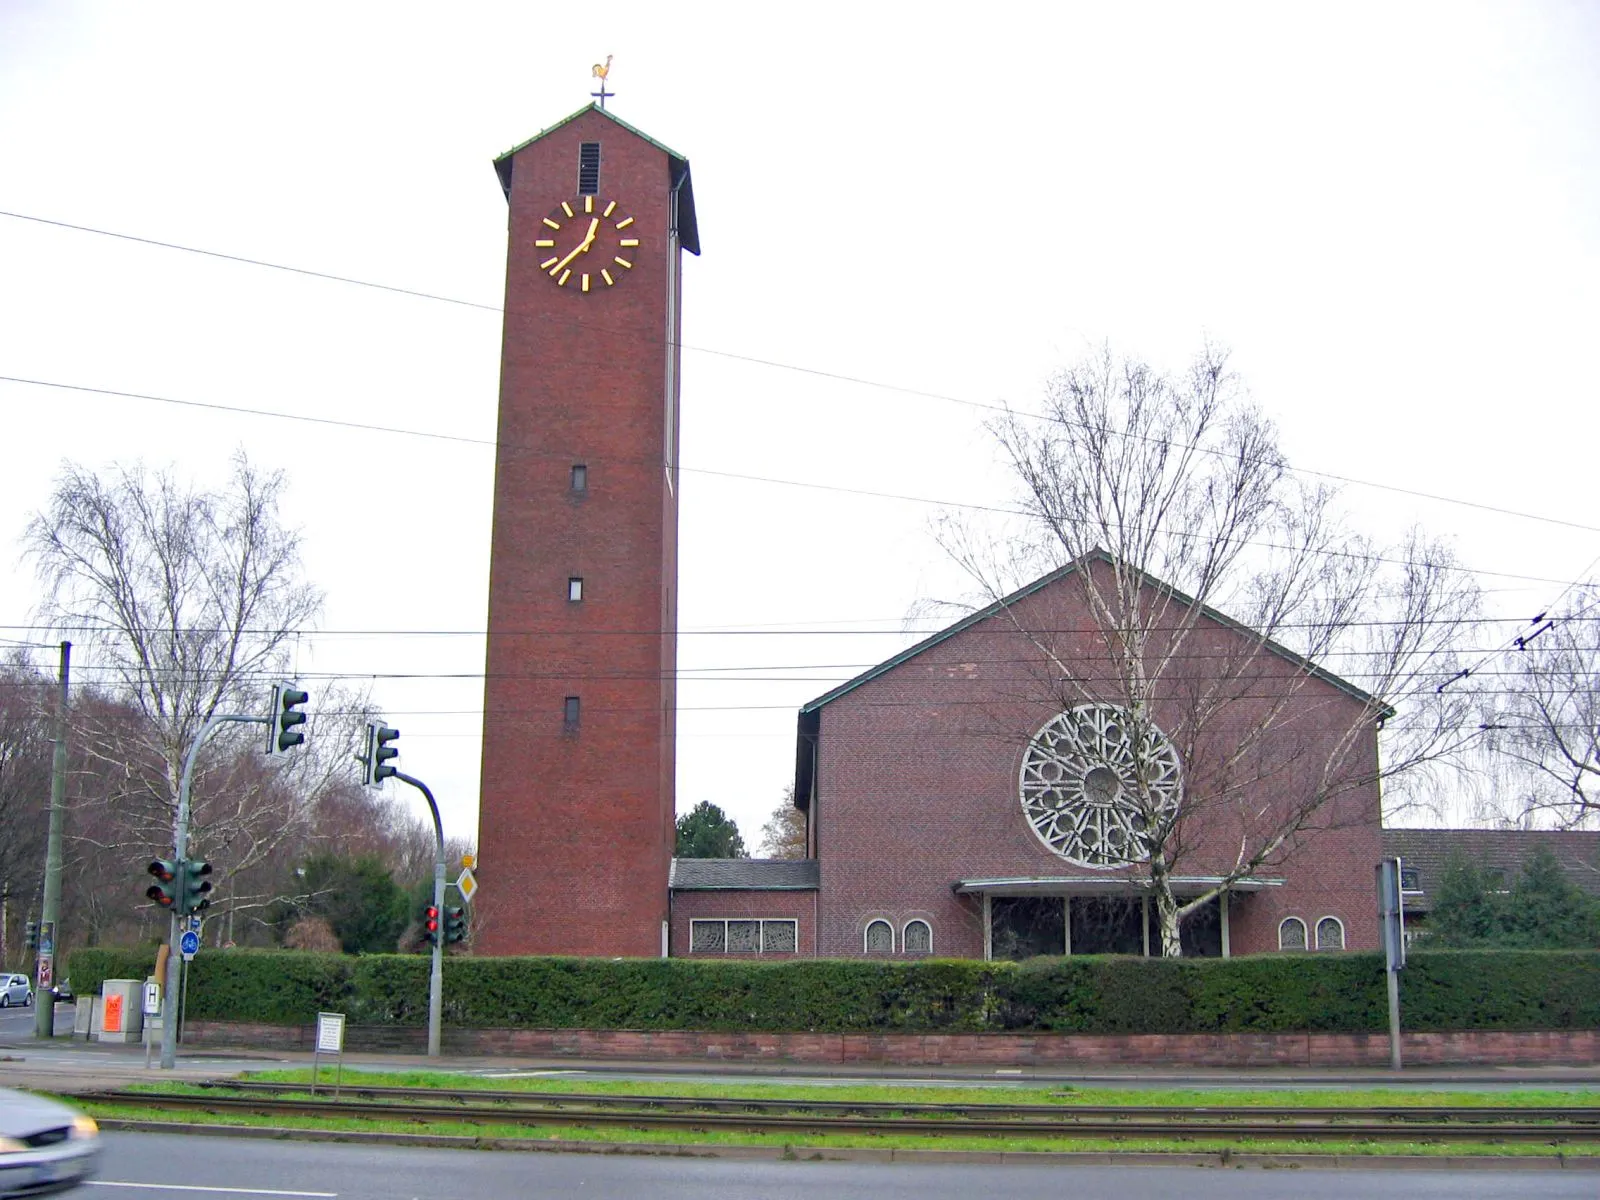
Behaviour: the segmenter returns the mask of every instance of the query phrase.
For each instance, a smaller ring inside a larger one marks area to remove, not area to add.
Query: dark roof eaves
[[[596,112],[660,150],[673,159],[687,164],[686,157],[603,108],[592,102],[540,131],[497,157],[494,161],[497,165],[501,162],[512,157],[523,149],[591,111]]]
[[[998,613],[1008,606],[1022,599],[1062,577],[1077,567],[1075,562],[1050,572],[1013,593],[975,611],[943,630],[939,631],[802,706],[799,711],[803,714],[813,712],[859,686],[883,674],[942,642]]]
[[[1082,558],[1060,567],[908,648],[802,706],[801,714],[818,710],[827,704],[953,636],[991,617],[1077,569]],[[1314,677],[1330,684],[1364,704],[1378,705],[1381,716],[1391,716],[1395,713],[1391,706],[1292,650],[1270,639],[1263,638],[1263,645]],[[1147,582],[1168,592],[1182,604],[1199,608],[1202,614],[1234,631],[1259,636],[1258,632],[1206,604],[1199,603],[1181,591],[1141,570],[1141,574]],[[1113,557],[1105,550],[1094,550],[1083,556],[1111,563]]]
[[[820,889],[820,883],[795,884],[714,884],[675,883],[670,886],[673,891],[770,892],[807,891],[816,891]]]

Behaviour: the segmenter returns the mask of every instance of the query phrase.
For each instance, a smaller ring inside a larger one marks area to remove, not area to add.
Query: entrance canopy
[[[1127,876],[1095,874],[1074,876],[983,878],[958,880],[952,886],[956,894],[986,894],[994,896],[1147,895],[1151,889],[1148,879]],[[1225,882],[1222,877],[1203,876],[1175,876],[1170,880],[1174,894],[1180,896],[1196,896]],[[1261,877],[1246,877],[1229,882],[1228,890],[1235,892],[1252,892],[1283,885],[1283,878]]]

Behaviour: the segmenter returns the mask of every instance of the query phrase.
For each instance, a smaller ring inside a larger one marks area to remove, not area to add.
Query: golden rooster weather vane
[[[606,99],[615,93],[608,92],[606,88],[606,81],[610,71],[613,56],[608,54],[603,64],[597,63],[592,66],[591,72],[592,77],[600,79],[600,91],[590,94],[599,100],[600,107],[604,110],[606,106]]]

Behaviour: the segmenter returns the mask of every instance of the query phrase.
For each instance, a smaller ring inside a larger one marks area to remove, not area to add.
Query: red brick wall
[[[458,1054],[661,1061],[703,1060],[911,1066],[999,1065],[1063,1070],[1111,1064],[1188,1067],[1388,1067],[1389,1048],[1386,1034],[1071,1035],[1067,1034],[875,1034],[654,1032],[593,1030],[445,1029],[444,1050]],[[1589,1066],[1600,1062],[1600,1031],[1411,1033],[1402,1035],[1402,1060],[1407,1066],[1508,1065]],[[310,1050],[314,1044],[314,1026],[277,1026],[211,1021],[186,1022],[185,1044],[249,1046]],[[356,1027],[346,1029],[346,1049],[422,1052],[427,1042],[424,1028]]]
[[[1019,805],[1018,777],[1026,741],[1044,722],[1074,702],[1041,680],[1042,656],[1007,616],[964,630],[826,705],[822,710],[815,818],[823,870],[819,939],[824,957],[860,956],[864,924],[880,915],[901,928],[909,916],[929,914],[936,955],[981,957],[984,950],[981,901],[951,891],[959,879],[1144,875],[1143,868],[1099,871],[1059,858],[1032,832]],[[1186,812],[1203,813],[1184,822],[1175,875],[1219,875],[1229,869],[1242,839],[1255,837],[1303,794],[1309,770],[1328,756],[1362,711],[1357,700],[1321,679],[1284,683],[1292,668],[1277,655],[1261,656],[1210,738],[1180,739],[1187,688],[1248,644],[1234,630],[1208,621],[1195,631],[1155,713],[1156,722],[1177,741],[1185,772]],[[1286,881],[1231,904],[1231,948],[1236,954],[1275,949],[1278,919],[1293,912],[1312,927],[1323,915],[1341,918],[1351,950],[1378,945],[1372,867],[1380,855],[1377,788],[1369,783],[1332,802],[1313,823],[1320,827],[1289,842],[1256,874]],[[1054,630],[1054,649],[1091,685],[1108,652],[1093,634],[1079,584],[1070,576],[1020,602],[1013,611],[1023,628]],[[1263,748],[1261,759],[1220,780],[1212,767],[1242,730],[1261,723],[1285,686],[1295,689],[1286,706],[1288,729]],[[1356,734],[1345,760],[1367,773],[1376,761],[1376,738],[1368,724]]]
[[[676,891],[672,898],[671,935],[671,955],[675,957],[699,957],[691,953],[691,919],[779,918],[797,920],[797,955],[761,955],[757,958],[815,957],[815,912],[818,894],[813,891]]]
[[[669,294],[678,281],[669,252],[669,160],[662,150],[592,110],[518,151],[513,164],[490,587],[479,845],[482,876],[476,949],[485,954],[659,955],[672,844],[677,508],[663,460],[677,400],[667,392]],[[576,198],[579,143],[602,143],[600,200],[614,199],[636,219],[635,265],[614,288],[585,293],[556,286],[537,265],[550,251],[533,247],[544,217],[561,201]],[[563,699],[581,697],[580,732],[563,732]],[[588,494],[570,492],[570,468],[577,462],[588,466]],[[567,601],[567,579],[584,578],[582,603]]]

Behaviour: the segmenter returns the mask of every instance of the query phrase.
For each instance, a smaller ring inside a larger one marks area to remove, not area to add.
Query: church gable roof
[[[1006,609],[1062,580],[1077,570],[1085,560],[1096,560],[1109,564],[1116,561],[1104,550],[1095,550],[1075,561],[1052,571],[1006,596],[980,609],[803,705],[800,710],[802,717],[816,712],[833,701],[957,635],[993,617]],[[1378,705],[1383,715],[1393,715],[1390,707],[1364,690],[1317,665],[1296,652],[1268,638],[1262,643],[1266,649],[1292,663],[1295,667],[1351,696],[1363,704]],[[1145,583],[1169,594],[1182,605],[1197,607],[1204,616],[1226,628],[1254,637],[1259,635],[1241,623],[1146,574]]]
[[[601,107],[598,103],[590,103],[508,150],[494,160],[494,166],[504,194],[509,199],[511,193],[514,158],[520,151],[587,114],[596,113],[664,153],[670,161],[671,186],[679,195],[678,211],[679,237],[684,249],[699,256],[700,250],[689,163],[687,158]]]

